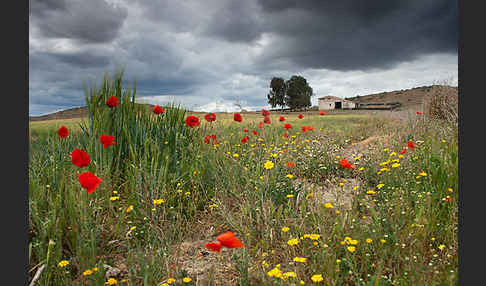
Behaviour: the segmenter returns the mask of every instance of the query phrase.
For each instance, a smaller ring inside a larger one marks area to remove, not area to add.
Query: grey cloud
[[[31,6],[31,21],[38,27],[41,34],[48,38],[66,38],[75,40],[86,43],[101,43],[110,42],[118,36],[119,30],[128,14],[126,9],[122,7],[110,5],[105,1],[91,0],[79,1],[73,0],[68,2],[60,0],[51,0],[47,1],[35,2]]]

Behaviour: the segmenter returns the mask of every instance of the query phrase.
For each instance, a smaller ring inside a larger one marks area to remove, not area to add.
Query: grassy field
[[[457,285],[458,169],[457,128],[444,128],[444,123],[427,120],[418,115],[404,122],[370,114],[343,113],[332,115],[306,114],[302,120],[295,114],[270,114],[271,123],[259,128],[262,114],[243,114],[243,122],[233,121],[233,114],[216,114],[216,122],[205,122],[203,114],[198,114],[200,125],[190,129],[184,121],[189,114],[175,106],[166,106],[164,113],[159,115],[139,110],[130,101],[130,94],[121,96],[121,105],[111,108],[97,102],[105,101],[110,89],[102,93],[90,90],[89,118],[63,121],[34,122],[30,124],[29,201],[29,279],[44,265],[36,285],[446,285]],[[221,253],[209,251],[204,245],[226,231],[231,231],[244,243],[244,248],[222,248]],[[82,188],[77,175],[88,170],[103,180],[92,194]],[[87,167],[79,168],[71,162],[71,152],[77,148],[84,150],[92,159]],[[98,139],[101,134],[113,135],[117,144],[104,148]],[[62,140],[56,132],[64,124],[71,133]],[[343,168],[339,162],[343,157],[354,164],[355,168]],[[213,134],[218,142],[205,142],[204,137]],[[301,126],[313,126],[312,130],[303,131]],[[282,128],[287,122],[293,126],[288,130]],[[240,141],[247,135],[248,142]]]

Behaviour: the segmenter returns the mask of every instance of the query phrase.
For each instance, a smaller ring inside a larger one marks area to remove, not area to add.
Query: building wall
[[[319,106],[319,110],[330,110],[335,108],[335,102],[333,101],[329,101],[319,100],[318,102]]]
[[[342,104],[342,108],[349,109],[355,108],[355,103],[353,102],[348,101],[344,101]]]

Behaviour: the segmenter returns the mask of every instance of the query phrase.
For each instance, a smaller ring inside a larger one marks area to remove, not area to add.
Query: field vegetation
[[[270,123],[263,123],[263,114],[242,114],[242,122],[235,121],[232,114],[215,114],[217,120],[209,122],[200,114],[192,114],[175,105],[163,106],[164,111],[157,114],[134,104],[136,89],[124,86],[121,73],[112,78],[105,77],[102,86],[85,89],[89,118],[31,123],[29,157],[29,281],[37,274],[36,285],[458,285],[458,172],[457,125],[416,113],[404,120],[347,112],[334,115],[313,113],[269,114]],[[241,248],[222,248],[220,252],[211,251],[205,245],[229,230],[245,245]],[[88,171],[102,180],[89,194],[77,175]],[[74,149],[80,149],[90,156],[89,164],[80,167],[72,163]],[[99,141],[102,135],[113,136],[115,144],[106,146]],[[189,127],[186,119],[191,115],[199,118],[199,124]],[[59,136],[58,131],[63,124],[69,130],[67,137]],[[113,95],[120,103],[110,108],[106,103]]]

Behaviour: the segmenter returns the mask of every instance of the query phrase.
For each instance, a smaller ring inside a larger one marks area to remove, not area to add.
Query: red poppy
[[[246,136],[242,138],[241,141],[243,144],[247,143],[247,142],[249,138],[249,136]]]
[[[416,114],[420,115],[424,113],[421,112],[416,112]]]
[[[353,169],[356,167],[354,166],[356,165],[352,164],[345,159],[344,158],[340,160],[340,163],[342,167],[346,169],[346,168]]]
[[[262,109],[261,114],[265,117],[270,115],[270,112],[268,110]]]
[[[282,116],[280,116],[279,121],[281,121],[281,122],[285,121],[285,118]]]
[[[78,174],[78,179],[82,187],[86,189],[88,193],[92,193],[98,187],[102,180],[90,172],[85,172],[81,174]]]
[[[244,132],[248,132],[249,130],[246,128],[243,129]]]
[[[106,148],[112,145],[116,145],[118,143],[114,142],[114,136],[109,136],[104,134],[100,136],[100,141],[103,145],[104,148]]]
[[[288,137],[288,133],[285,132],[283,136],[286,138]]]
[[[213,251],[220,252],[221,247],[222,249],[222,244],[219,242],[214,242],[210,243],[206,243],[205,245],[209,250]]]
[[[287,153],[290,151],[288,149],[284,149],[283,148],[282,153]]]
[[[325,115],[325,112],[324,111],[320,111],[320,115]]]
[[[301,129],[303,133],[304,131],[304,133],[308,130],[307,127],[308,126],[302,126]]]
[[[295,163],[293,162],[287,162],[288,167],[293,168],[295,167]]]
[[[414,149],[415,147],[413,141],[408,141],[407,144],[409,149]]]
[[[254,130],[252,131],[254,135],[258,135],[258,131],[256,130]]]
[[[218,141],[216,139],[216,135],[214,134],[210,135],[207,135],[204,139],[204,143],[209,144],[210,140],[214,141],[213,142],[213,144],[218,144]]]
[[[112,108],[120,104],[119,100],[115,96],[111,96],[106,102],[106,106],[107,105],[111,108]]]
[[[262,122],[259,123],[259,128],[263,128],[264,127],[264,123]]]
[[[209,141],[211,137],[212,136],[208,135],[204,137],[204,142],[205,144],[209,144]]]
[[[162,106],[156,105],[153,109],[153,113],[158,114],[164,113],[165,112],[164,108],[160,107]]]
[[[194,116],[190,115],[192,116],[188,116],[185,121],[186,125],[192,128],[196,126],[199,126],[199,121],[198,117]]]
[[[406,153],[407,149],[405,148],[404,147],[400,153],[401,154],[402,154]]]
[[[235,113],[234,116],[234,121],[241,122],[242,122],[242,118],[241,114],[237,113]]]
[[[205,244],[206,247],[212,251],[215,251],[219,252],[222,246],[229,248],[239,248],[244,247],[243,243],[237,238],[235,236],[232,232],[229,231],[222,234],[217,237],[218,242]]]
[[[299,119],[303,119],[304,116],[301,114],[299,114],[298,117]]]
[[[307,129],[311,131],[315,130],[314,129],[313,126],[307,126]]]
[[[205,115],[205,119],[209,122],[212,122],[216,120],[216,115],[213,113],[209,113]]]
[[[288,130],[292,128],[291,124],[287,123],[285,125],[284,123],[284,127],[287,131]]]
[[[264,123],[269,124],[271,124],[270,117],[269,116],[265,116],[264,119]]]
[[[72,163],[80,168],[82,168],[88,166],[90,162],[90,158],[88,154],[82,150],[80,149],[76,149],[74,150],[73,150],[71,155],[72,159]]]
[[[69,134],[69,132],[67,128],[64,125],[60,127],[57,132],[58,136],[62,139],[66,138]]]

